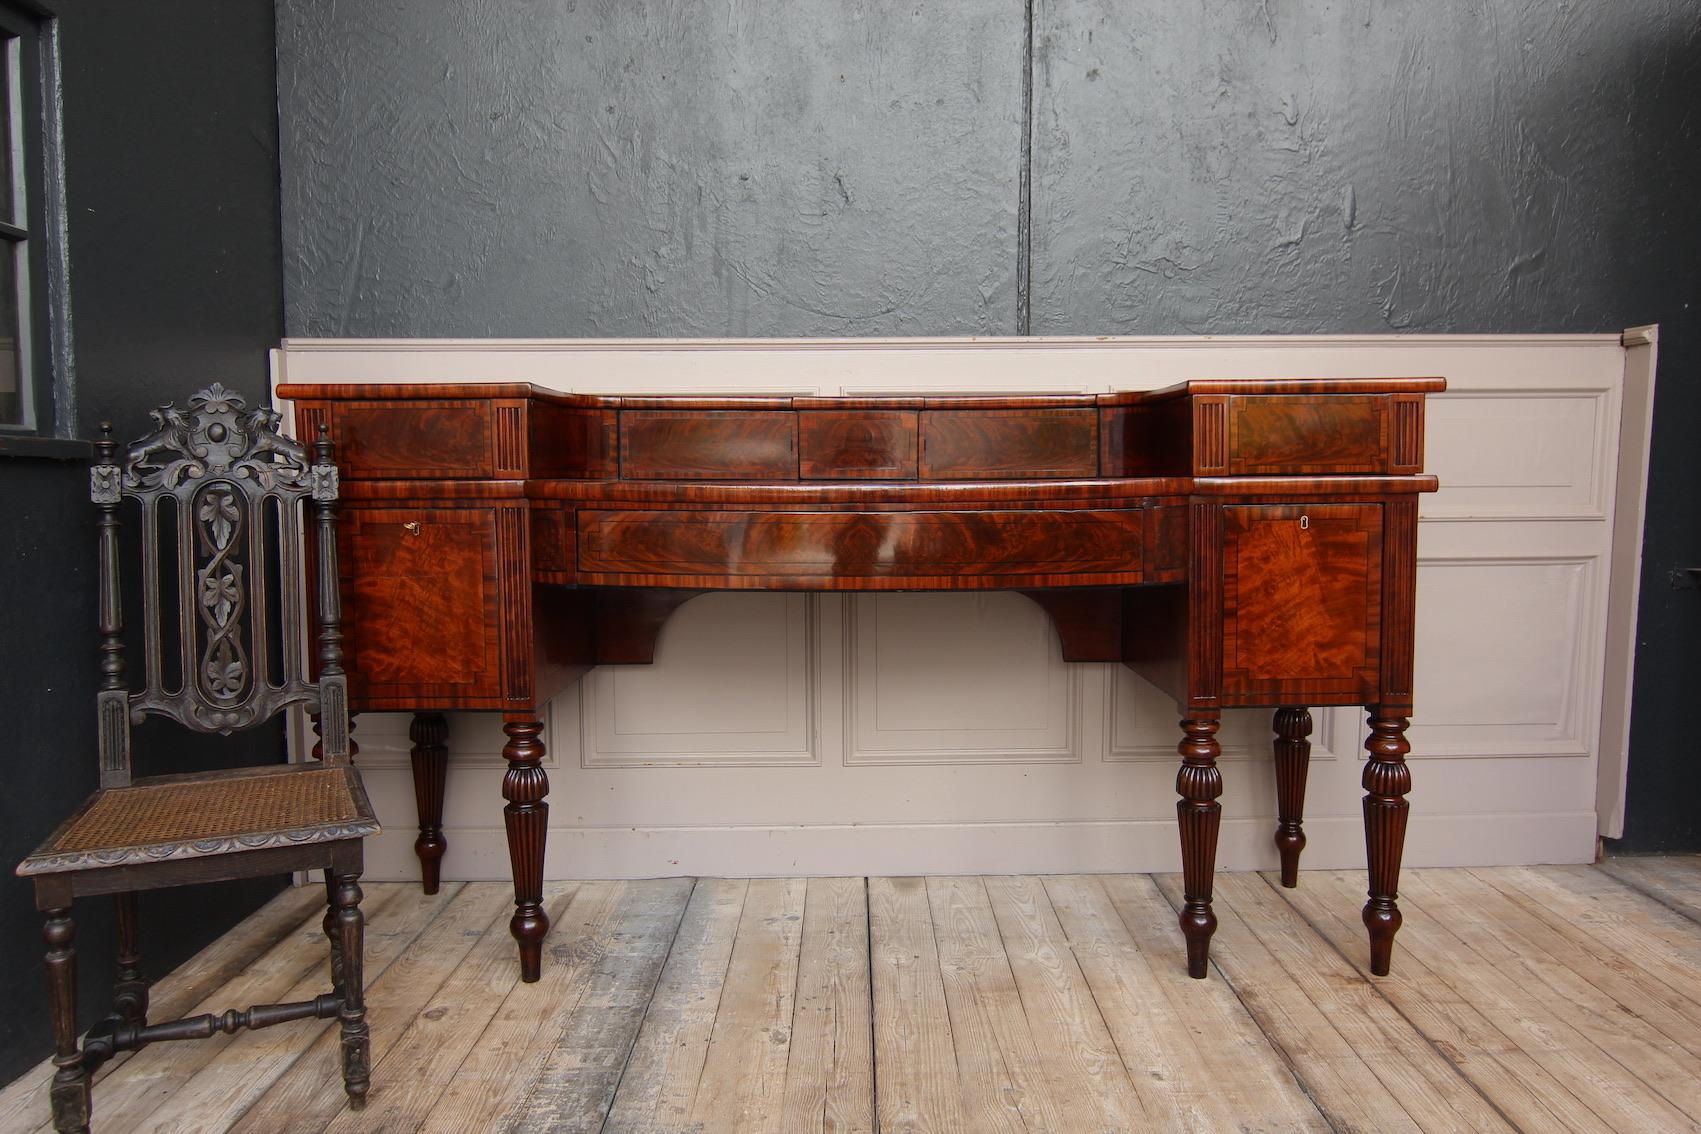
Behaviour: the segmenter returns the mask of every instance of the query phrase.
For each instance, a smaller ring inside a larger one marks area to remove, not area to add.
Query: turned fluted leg
[[[1220,724],[1216,718],[1195,717],[1181,721],[1184,737],[1178,748],[1183,760],[1177,778],[1178,803],[1177,807],[1184,875],[1184,903],[1178,920],[1186,941],[1189,976],[1202,980],[1207,974],[1209,942],[1218,924],[1211,907],[1215,856],[1220,822],[1222,778],[1216,762],[1221,750],[1215,735]]]
[[[448,728],[446,718],[440,713],[415,713],[410,728],[412,772],[419,828],[414,848],[420,863],[423,892],[434,895],[439,890],[441,862],[447,848],[442,823],[446,785]]]
[[[1280,855],[1282,886],[1290,888],[1297,887],[1300,856],[1307,842],[1303,829],[1303,811],[1310,752],[1311,716],[1306,707],[1281,707],[1274,715],[1275,742],[1273,746],[1279,816],[1274,841]]]
[[[117,970],[113,999],[115,1016],[122,1022],[140,1025],[145,1023],[148,1004],[148,987],[140,968],[140,928],[136,893],[131,892],[115,895],[117,934]]]
[[[1370,706],[1369,713],[1370,734],[1365,745],[1369,758],[1361,780],[1366,793],[1363,805],[1369,877],[1368,900],[1361,914],[1370,938],[1372,974],[1388,976],[1394,938],[1403,921],[1397,903],[1398,878],[1409,807],[1405,797],[1411,786],[1410,771],[1405,759],[1411,748],[1404,735],[1410,721],[1394,706]]]
[[[503,795],[508,802],[504,810],[515,896],[515,911],[509,927],[519,947],[522,982],[536,982],[540,976],[542,943],[550,924],[542,903],[542,880],[548,808],[545,798],[548,791],[547,776],[540,763],[546,751],[541,740],[542,722],[521,718],[506,721],[503,727],[508,739],[502,753],[509,764],[503,780]]]
[[[47,910],[43,936],[47,947],[45,964],[49,989],[49,1002],[55,1050],[53,1061],[56,1070],[49,1090],[54,1130],[63,1134],[86,1134],[89,1127],[90,1105],[89,1076],[78,1048],[74,925],[69,907]]]
[[[335,881],[335,903],[338,952],[341,956],[342,983],[339,991],[339,1012],[342,1071],[350,1107],[357,1110],[365,1104],[370,1082],[369,1044],[369,1027],[365,1019],[363,959],[364,918],[359,906],[362,896],[357,874],[339,876]]]

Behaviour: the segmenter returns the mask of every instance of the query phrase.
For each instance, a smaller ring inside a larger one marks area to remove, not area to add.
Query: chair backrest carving
[[[346,686],[342,670],[335,537],[338,480],[327,436],[316,439],[313,452],[279,432],[280,416],[267,406],[249,408],[240,396],[217,383],[191,397],[185,410],[168,403],[151,412],[156,428],[118,459],[109,431],[96,445],[90,495],[99,508],[102,683],[98,706],[103,787],[130,782],[129,728],[150,713],[167,717],[197,731],[231,733],[301,703],[320,714],[325,760],[339,761],[347,757]],[[144,685],[133,691],[126,684],[117,532],[121,502],[134,500],[140,508]],[[318,681],[313,682],[301,631],[306,617],[302,555],[308,506],[317,529]]]

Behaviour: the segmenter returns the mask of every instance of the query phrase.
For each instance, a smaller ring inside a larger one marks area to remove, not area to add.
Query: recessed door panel
[[[1224,702],[1315,704],[1365,701],[1375,696],[1381,629],[1382,508],[1378,504],[1229,506],[1224,509]]]

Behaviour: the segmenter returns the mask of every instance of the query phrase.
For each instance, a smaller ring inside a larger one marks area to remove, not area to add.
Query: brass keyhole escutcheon
[[[411,535],[416,536],[420,534],[421,528],[420,522],[416,521],[410,521],[403,524],[404,529]]]
[[[1302,515],[1300,518],[1300,527],[1303,531],[1309,528],[1309,515]]]

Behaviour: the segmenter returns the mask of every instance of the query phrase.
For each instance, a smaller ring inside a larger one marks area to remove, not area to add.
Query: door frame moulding
[[[1636,637],[1658,348],[1658,325],[1647,325],[1626,329],[1619,338],[1625,350],[1613,529],[1609,557],[1607,629],[1596,795],[1599,837],[1622,838],[1624,827]]]

